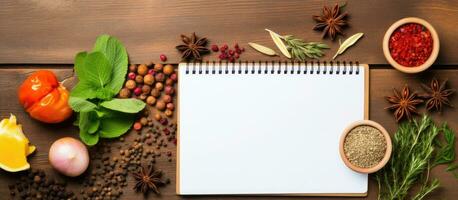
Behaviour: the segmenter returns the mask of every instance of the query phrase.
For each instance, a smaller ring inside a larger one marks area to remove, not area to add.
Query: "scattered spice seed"
[[[345,154],[348,159],[352,164],[362,168],[370,168],[378,164],[382,160],[384,156],[386,151],[387,145],[386,141],[382,133],[377,129],[371,126],[363,125],[355,128],[350,131],[345,138],[344,145],[344,150]]]
[[[163,54],[160,55],[160,60],[163,62],[167,61],[167,57]]]

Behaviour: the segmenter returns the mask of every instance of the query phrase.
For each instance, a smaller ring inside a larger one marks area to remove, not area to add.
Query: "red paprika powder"
[[[401,26],[396,29],[390,37],[389,42],[389,48],[391,56],[396,62],[404,66],[409,67],[416,67],[421,65],[427,61],[430,56],[432,52],[433,44],[433,40],[430,32],[427,28],[420,24],[414,23],[409,23]]]

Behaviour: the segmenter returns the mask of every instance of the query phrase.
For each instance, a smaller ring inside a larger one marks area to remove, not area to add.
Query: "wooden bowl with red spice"
[[[392,148],[392,144],[390,136],[386,130],[386,129],[376,122],[369,120],[361,120],[353,123],[346,127],[340,139],[339,148],[340,155],[345,165],[354,171],[367,174],[376,172],[386,165],[391,156]]]
[[[386,59],[392,66],[400,71],[407,73],[416,73],[421,72],[429,68],[435,61],[438,55],[440,46],[439,38],[437,33],[433,26],[423,19],[412,17],[408,17],[400,20],[391,25],[385,34],[383,41],[383,51]]]

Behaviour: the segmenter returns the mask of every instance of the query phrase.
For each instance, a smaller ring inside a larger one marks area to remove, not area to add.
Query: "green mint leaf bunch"
[[[69,104],[77,114],[77,119],[73,124],[79,127],[81,140],[87,145],[91,146],[97,144],[100,138],[115,138],[120,136],[127,132],[135,121],[135,114],[144,109],[145,103],[136,99],[118,99],[114,97],[120,90],[124,84],[128,66],[128,57],[126,49],[118,39],[108,35],[101,35],[97,39],[92,52],[81,52],[76,55],[74,67],[79,81],[70,93]]]

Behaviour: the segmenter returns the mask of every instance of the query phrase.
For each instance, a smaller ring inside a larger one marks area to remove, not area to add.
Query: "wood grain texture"
[[[73,63],[74,56],[77,52],[91,49],[97,35],[105,33],[116,36],[126,45],[132,63],[145,63],[152,60],[157,62],[161,53],[166,54],[172,63],[178,63],[180,56],[174,47],[180,43],[179,34],[195,32],[199,35],[208,37],[212,44],[233,44],[237,42],[246,48],[247,52],[242,55],[242,60],[276,60],[285,58],[263,56],[248,47],[247,42],[255,42],[276,48],[264,28],[269,28],[281,34],[292,34],[310,41],[320,41],[320,33],[312,30],[314,23],[311,16],[320,13],[323,4],[331,5],[336,1],[307,0],[290,0],[284,1],[266,0],[235,0],[227,1],[221,0],[205,1],[201,0],[179,1],[153,0],[125,0],[121,1],[99,0],[0,0],[0,63]],[[458,57],[454,55],[458,50],[456,31],[458,24],[458,1],[454,0],[431,1],[427,0],[350,0],[345,8],[350,14],[349,22],[351,26],[345,31],[348,37],[357,32],[364,32],[366,36],[357,44],[337,59],[342,60],[358,60],[362,63],[379,64],[386,63],[381,46],[384,33],[392,23],[401,18],[411,16],[424,18],[436,28],[442,41],[438,64],[458,64]],[[338,41],[323,40],[332,47],[323,60],[329,60],[338,47]],[[203,59],[216,60],[217,55],[213,54]]]
[[[29,158],[32,168],[37,168],[44,169],[52,176],[58,179],[66,179],[69,183],[69,188],[77,193],[81,187],[80,182],[85,176],[75,179],[63,177],[52,170],[47,160],[48,150],[52,142],[59,138],[66,136],[78,137],[78,130],[71,125],[71,119],[66,123],[55,125],[47,125],[33,120],[24,112],[15,97],[17,88],[27,75],[35,70],[33,64],[26,69],[18,69],[14,68],[4,69],[0,69],[0,93],[9,96],[0,99],[0,118],[8,117],[10,113],[14,113],[18,118],[19,123],[23,124],[25,133],[32,143],[37,146],[38,151]],[[458,69],[450,69],[430,70],[424,73],[415,75],[407,75],[391,69],[385,69],[382,68],[370,69],[370,119],[378,122],[382,125],[392,134],[396,130],[397,126],[391,112],[382,109],[389,104],[384,100],[384,96],[391,95],[393,87],[399,88],[407,84],[414,90],[420,91],[419,82],[429,81],[432,77],[436,77],[440,79],[449,79],[450,86],[454,88],[458,88]],[[158,159],[157,168],[161,169],[165,172],[165,176],[171,178],[172,183],[166,187],[161,189],[162,195],[159,197],[151,196],[150,199],[216,199],[225,200],[262,199],[266,200],[283,199],[343,199],[338,197],[334,198],[328,197],[248,197],[226,196],[185,196],[181,197],[175,195],[175,160],[168,162],[165,157]],[[431,195],[429,199],[452,199],[458,195],[458,180],[454,178],[452,174],[445,172],[445,166],[438,166],[432,172],[432,176],[438,178],[441,182],[441,188]],[[451,127],[456,131],[458,130],[458,108],[453,109],[446,108],[442,115],[436,114],[432,114],[437,123],[447,121]],[[9,193],[7,185],[13,183],[19,175],[10,173],[0,170],[0,199],[6,198]],[[71,66],[52,68],[52,70],[56,72],[60,80],[72,76]],[[128,187],[124,189],[124,194],[122,199],[141,199],[142,196],[134,193],[131,189],[133,182],[130,176]],[[368,196],[363,198],[351,198],[354,199],[376,199],[378,191],[376,183],[372,179],[370,182]],[[458,105],[458,96],[456,94],[452,99],[453,105]],[[126,141],[130,141],[135,134],[131,133],[126,136]],[[169,145],[168,150],[173,151],[173,155],[176,155],[175,147]],[[275,157],[271,159],[275,163]]]

